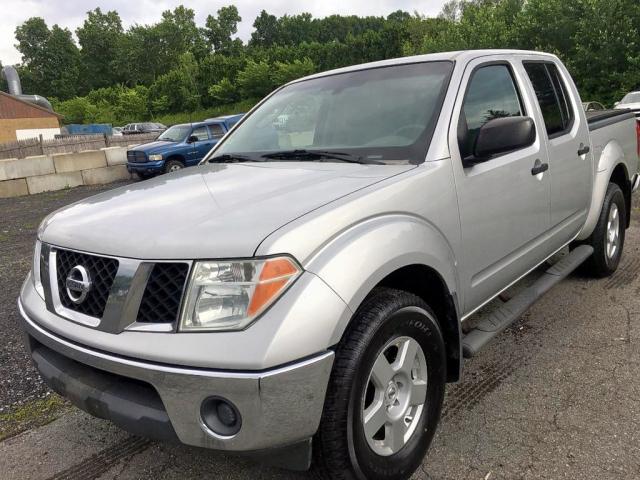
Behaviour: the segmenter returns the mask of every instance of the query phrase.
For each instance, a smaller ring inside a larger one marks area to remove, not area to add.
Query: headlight
[[[163,158],[161,154],[153,154],[148,156],[150,162],[151,161],[159,161]]]
[[[192,272],[180,324],[180,331],[225,330],[240,330],[245,328],[278,299],[303,271],[292,258],[286,257],[275,257],[262,259],[196,262]]]
[[[41,245],[42,245],[40,240],[36,240],[34,251],[32,270],[32,276],[35,290],[44,300],[44,291],[41,280],[41,273],[40,269],[41,261]]]

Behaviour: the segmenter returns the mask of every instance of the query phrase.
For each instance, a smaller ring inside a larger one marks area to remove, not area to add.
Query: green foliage
[[[223,7],[218,10],[217,17],[210,15],[207,17],[205,34],[214,50],[217,52],[229,51],[233,48],[234,42],[231,36],[237,33],[237,24],[242,20],[236,7],[232,5],[231,6]]]
[[[17,48],[22,55],[22,66],[21,70],[24,74],[22,81],[24,92],[34,91],[45,96],[55,96],[63,98],[70,98],[76,92],[79,79],[79,51],[73,40],[71,32],[54,25],[50,30],[42,18],[32,17],[16,29]]]
[[[124,80],[122,73],[118,71],[117,60],[121,53],[124,33],[121,20],[118,13],[114,11],[103,13],[100,8],[87,12],[87,17],[82,26],[76,30],[80,47],[81,75],[81,81],[79,88],[83,91],[88,91],[98,88],[110,86],[117,82]]]
[[[158,22],[150,25],[135,24],[125,30],[117,12],[97,9],[88,12],[84,22],[76,31],[78,47],[69,30],[54,25],[50,29],[42,18],[30,18],[16,29],[17,48],[22,53],[22,61],[18,68],[25,92],[51,97],[67,122],[104,122],[117,124],[148,119],[160,119],[167,124],[233,112],[235,108],[251,104],[282,84],[312,73],[354,64],[406,55],[474,48],[516,48],[542,50],[557,54],[568,66],[584,98],[610,104],[640,83],[640,3],[635,0],[448,0],[437,19],[399,10],[384,17],[331,16],[316,19],[309,13],[277,17],[263,10],[253,22],[254,30],[246,46],[236,35],[241,18],[235,5],[223,6],[207,17],[204,27],[196,26],[194,10],[182,6],[162,12]]]
[[[200,107],[200,100],[196,83],[196,77],[198,69],[198,65],[192,53],[184,53],[179,59],[177,67],[165,74],[160,76],[150,87],[150,97],[152,104],[152,109],[154,113],[164,113],[190,110],[194,110]]]

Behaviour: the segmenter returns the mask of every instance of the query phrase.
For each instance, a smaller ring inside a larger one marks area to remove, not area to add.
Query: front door
[[[538,124],[529,96],[523,95],[522,83],[524,74],[522,66],[498,56],[479,59],[470,63],[466,68],[452,119],[449,137],[460,213],[462,254],[459,270],[465,314],[469,314],[543,260],[546,256],[543,238],[550,226],[549,213],[550,180],[547,173],[532,174],[532,167],[548,161],[538,126],[534,143],[522,149],[495,156],[480,163],[464,162],[464,159],[473,160],[473,144],[480,127],[489,120],[507,116],[530,116]]]
[[[213,142],[210,137],[208,127],[203,125],[199,127],[194,128],[191,134],[192,137],[196,137],[197,140],[193,142],[193,153],[192,160],[189,164],[195,164],[199,162],[206,154],[212,148]]]

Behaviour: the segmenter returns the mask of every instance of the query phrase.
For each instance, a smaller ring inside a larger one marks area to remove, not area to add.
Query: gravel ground
[[[558,479],[640,479],[640,272],[640,217],[636,198],[632,227],[628,230],[624,256],[619,271],[610,279],[594,280],[573,275],[549,292],[516,323],[465,366],[463,382],[448,387],[443,421],[426,460],[414,478],[431,480]],[[33,418],[34,428],[0,442],[0,471],[5,479],[192,479],[209,478],[232,479],[309,479],[308,474],[296,474],[265,467],[242,458],[180,446],[156,443],[132,437],[105,422],[91,417],[75,409],[68,409],[47,426]],[[35,228],[46,212],[99,190],[80,188],[71,191],[0,202],[0,283],[0,316],[5,332],[0,368],[0,401],[4,408],[31,401],[46,392],[29,365],[16,332],[17,313],[15,303],[19,285],[28,270]]]

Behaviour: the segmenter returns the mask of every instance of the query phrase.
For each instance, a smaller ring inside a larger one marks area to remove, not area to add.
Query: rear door
[[[523,65],[537,99],[538,108],[543,119],[545,128],[542,133],[547,139],[546,145],[550,168],[550,219],[553,230],[552,240],[558,247],[568,242],[580,231],[586,219],[591,198],[592,182],[592,155],[589,151],[590,141],[588,128],[577,92],[564,69],[552,61],[524,60]]]
[[[522,87],[525,75],[521,66],[506,60],[499,55],[474,60],[466,67],[453,115],[449,136],[460,215],[462,238],[462,255],[459,273],[463,290],[465,313],[469,314],[549,256],[542,240],[549,227],[549,177],[546,172],[532,175],[532,168],[548,160],[538,127],[534,143],[522,149],[495,156],[483,162],[472,165],[461,160],[472,154],[474,140],[480,127],[491,119],[508,116],[532,116],[536,103],[531,95],[525,95]]]

